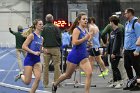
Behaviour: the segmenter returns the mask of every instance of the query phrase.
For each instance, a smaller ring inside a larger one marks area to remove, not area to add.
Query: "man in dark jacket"
[[[51,14],[47,14],[46,17],[46,22],[47,22],[44,26],[43,30],[41,34],[44,39],[43,45],[44,49],[47,52],[45,53],[44,54],[44,68],[43,77],[43,81],[44,87],[47,87],[49,82],[49,64],[52,59],[54,66],[54,81],[56,81],[59,77],[61,73],[60,70],[60,61],[61,63],[60,59],[61,53],[60,54],[61,38],[61,34],[60,29],[53,24],[53,16]]]
[[[115,16],[112,16],[109,18],[110,22],[111,27],[112,25],[113,30],[110,34],[110,38],[109,45],[110,47],[109,48],[110,52],[109,50],[110,53],[109,54],[111,55],[111,59],[110,62],[111,60],[111,64],[113,75],[113,83],[109,85],[109,87],[120,88],[122,87],[122,78],[120,72],[119,68],[118,70],[118,66],[121,56],[121,47],[123,38],[122,37],[122,33],[118,26],[119,20],[119,18]]]
[[[102,32],[101,36],[102,38],[106,35],[108,34],[108,39],[106,41],[107,45],[106,43],[107,47],[110,40],[110,36],[109,36],[111,32],[113,29],[111,25],[109,23],[104,29]],[[119,63],[118,66],[119,70],[121,71],[122,79],[125,80],[128,78],[126,72],[125,68],[124,67],[124,62],[123,58],[121,58]],[[123,33],[122,38],[123,38],[122,43],[124,42],[124,27],[119,21],[118,26],[119,30]],[[110,65],[110,54],[108,54],[108,62]],[[116,15],[111,15],[114,16],[119,17]],[[123,43],[121,47],[122,47],[123,50]],[[112,79],[112,76],[110,73],[111,77]],[[109,53],[109,50],[108,51]],[[123,52],[123,51],[122,50],[122,52]],[[111,79],[111,81],[112,81],[112,80]]]

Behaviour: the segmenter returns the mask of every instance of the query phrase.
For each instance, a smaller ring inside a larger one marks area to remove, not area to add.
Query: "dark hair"
[[[135,13],[135,12],[134,8],[127,8],[126,11],[127,9],[127,13],[131,13],[133,16]]]
[[[79,24],[78,22],[81,18],[83,15],[88,15],[84,12],[80,12],[77,16],[77,17],[72,25],[69,30],[71,34],[72,33],[73,33],[74,28]]]
[[[118,17],[116,16],[111,16],[110,18],[109,16],[109,21],[114,23],[115,25],[119,25],[118,24],[120,21]]]
[[[93,17],[89,17],[88,19],[88,23],[91,23],[93,21],[94,24],[95,22],[95,18]]]

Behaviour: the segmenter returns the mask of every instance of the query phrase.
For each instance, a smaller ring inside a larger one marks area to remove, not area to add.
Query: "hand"
[[[103,43],[102,46],[102,47],[106,47],[107,45]]]
[[[91,47],[93,46],[93,43],[90,41],[88,41],[87,44],[90,48]]]
[[[134,56],[138,56],[139,54],[140,53],[135,51],[133,52]]]
[[[43,48],[43,53],[47,54],[48,52],[49,51],[45,48]]]
[[[111,58],[114,59],[115,57],[115,55],[113,54],[111,54]]]
[[[9,28],[9,31],[11,31],[11,28]]]
[[[40,52],[38,51],[37,51],[33,53],[35,54],[33,55],[40,56]]]
[[[105,57],[107,54],[106,50],[103,54]]]
[[[87,40],[90,38],[90,34],[86,34],[85,37],[86,41]]]

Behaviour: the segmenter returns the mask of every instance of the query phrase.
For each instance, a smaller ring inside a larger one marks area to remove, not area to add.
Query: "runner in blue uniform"
[[[85,85],[85,93],[90,93],[90,89],[92,73],[92,69],[89,61],[88,58],[86,47],[87,42],[90,37],[90,33],[89,35],[86,30],[87,24],[87,17],[86,13],[81,12],[77,17],[75,21],[72,26],[71,25],[70,31],[72,31],[72,42],[73,46],[72,50],[69,54],[67,58],[67,65],[66,72],[59,77],[57,81],[53,83],[52,89],[52,93],[56,93],[57,87],[58,84],[66,79],[70,79],[78,64],[80,67],[85,73],[86,74]]]
[[[40,61],[40,53],[42,52],[40,52],[42,48],[43,38],[42,36],[41,38],[40,32],[41,32],[43,27],[43,23],[40,19],[36,19],[33,23],[34,27],[34,32],[29,35],[25,41],[22,46],[23,49],[27,51],[27,55],[24,61],[24,74],[20,73],[19,72],[19,76],[18,74],[15,79],[16,81],[21,78],[23,82],[27,85],[29,85],[32,79],[32,72],[34,73],[35,79],[31,89],[29,93],[35,93],[36,90],[39,84],[39,83],[41,76],[42,69]]]

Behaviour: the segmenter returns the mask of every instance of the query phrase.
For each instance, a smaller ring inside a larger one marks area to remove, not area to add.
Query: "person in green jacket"
[[[42,30],[41,35],[44,39],[43,46],[45,51],[47,51],[47,53],[44,53],[43,56],[44,59],[43,68],[44,66],[43,70],[44,68],[43,73],[43,84],[45,88],[47,88],[49,83],[49,64],[51,60],[53,61],[54,69],[54,81],[56,81],[59,77],[61,74],[60,67],[61,61],[60,57],[61,58],[60,48],[61,46],[62,41],[61,40],[61,32],[59,28],[53,24],[53,15],[51,14],[47,14],[46,17],[46,23],[43,28],[43,32]]]
[[[22,45],[26,38],[22,36],[22,32],[23,30],[22,26],[19,25],[18,28],[18,32],[15,32],[10,29],[12,28],[9,28],[10,33],[14,35],[15,35],[16,43],[16,55],[18,63],[19,68],[22,73],[23,70],[23,64],[22,63],[21,52],[25,58],[26,52],[22,49]]]
[[[110,34],[111,31],[113,31],[113,29],[109,23],[103,30],[101,34],[101,37],[103,37],[108,34]],[[124,26],[123,25],[119,23],[118,26],[122,33],[124,33]],[[108,42],[107,40],[106,42]]]

